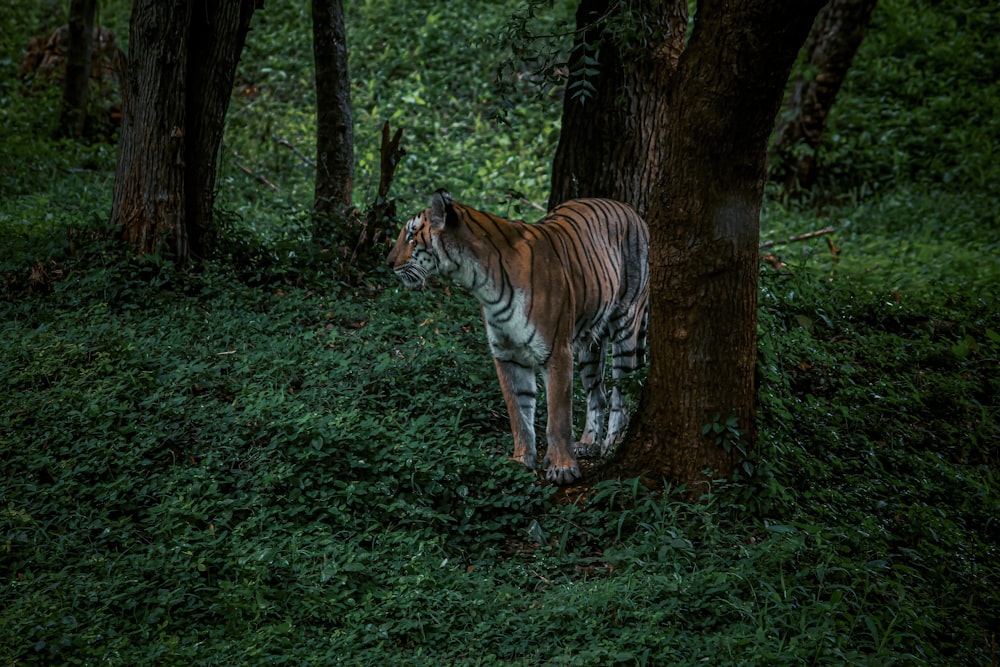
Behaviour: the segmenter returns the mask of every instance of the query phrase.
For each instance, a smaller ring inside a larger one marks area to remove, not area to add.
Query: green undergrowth
[[[221,157],[218,212],[223,242],[216,260],[181,271],[157,257],[133,258],[106,227],[115,156],[113,144],[53,141],[54,97],[24,95],[16,76],[18,50],[5,41],[0,54],[0,486],[0,664],[133,665],[994,665],[1000,624],[1000,450],[1000,329],[995,120],[981,113],[995,96],[995,32],[980,29],[996,15],[989,3],[882,2],[830,126],[821,162],[826,178],[821,195],[791,200],[770,189],[761,224],[763,243],[831,227],[829,235],[768,247],[759,275],[758,444],[739,479],[720,482],[700,504],[685,503],[659,480],[616,480],[560,491],[510,461],[509,427],[475,302],[457,288],[404,292],[382,268],[347,286],[334,278],[329,239],[317,237],[309,213],[312,171],[280,138],[311,156],[312,82],[306,8],[269,0],[256,18],[241,68]],[[517,216],[519,194],[542,201],[558,124],[558,90],[515,89],[505,103],[492,87],[497,33],[513,4],[347,3],[357,125],[358,205],[373,191],[380,123],[404,127],[407,150],[394,190],[403,215],[441,185],[474,205]],[[17,40],[48,30],[59,3],[0,9],[4,32]],[[560,1],[543,18],[536,32],[553,34],[574,7]],[[101,3],[107,22],[125,26],[126,3]],[[509,103],[508,127],[491,121],[497,106]],[[924,50],[943,30],[955,38]]]
[[[3,531],[2,659],[7,663],[254,664],[291,660],[308,664],[695,664],[980,664],[988,659],[1000,605],[997,377],[1000,317],[982,293],[874,291],[871,275],[832,271],[826,247],[788,252],[784,269],[761,268],[760,440],[752,478],[722,487],[702,505],[689,505],[631,479],[561,493],[508,460],[509,431],[473,301],[440,288],[421,294],[370,285],[326,290],[241,279],[240,267],[217,262],[183,274],[155,259],[127,260],[96,223],[86,223],[55,246],[47,284],[9,280],[3,295],[0,448],[4,456]],[[837,239],[844,257],[854,241]]]

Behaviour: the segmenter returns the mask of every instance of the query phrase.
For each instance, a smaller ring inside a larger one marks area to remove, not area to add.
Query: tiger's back
[[[629,207],[617,201],[605,199],[577,199],[559,206],[541,221],[528,227],[539,234],[535,245],[537,258],[528,274],[532,279],[529,289],[534,293],[543,293],[551,289],[538,278],[547,274],[542,265],[556,266],[564,272],[574,294],[575,315],[573,341],[577,345],[589,343],[592,338],[599,335],[615,312],[646,301],[648,297],[648,258],[649,235],[645,222]],[[537,252],[547,245],[549,252]]]
[[[481,303],[489,343],[510,417],[515,441],[515,458],[532,468],[535,462],[534,416],[536,395],[535,372],[541,370],[547,390],[549,420],[548,479],[564,484],[580,476],[574,449],[589,450],[598,445],[605,454],[624,434],[628,412],[618,389],[613,389],[611,415],[605,432],[604,366],[609,346],[613,355],[612,373],[616,378],[642,364],[645,350],[645,319],[648,300],[648,231],[643,220],[628,206],[608,199],[582,199],[564,203],[536,224],[515,222],[456,203],[445,191],[433,194],[430,207],[407,222],[387,260],[407,287],[418,287],[434,274],[446,275],[470,290]],[[587,419],[580,441],[573,446],[571,422],[573,350],[579,357],[581,378],[588,398]]]

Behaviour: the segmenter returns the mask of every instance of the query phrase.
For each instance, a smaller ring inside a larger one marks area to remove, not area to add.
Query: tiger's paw
[[[567,485],[580,478],[581,474],[578,466],[575,463],[570,466],[562,466],[550,465],[546,472],[546,479],[550,482],[559,485]]]
[[[619,445],[624,441],[625,431],[620,431],[615,434],[612,434],[608,436],[600,447],[600,458],[607,458],[617,450]]]
[[[510,459],[523,465],[530,470],[534,470],[536,467],[536,453],[528,453],[530,454],[516,455]]]

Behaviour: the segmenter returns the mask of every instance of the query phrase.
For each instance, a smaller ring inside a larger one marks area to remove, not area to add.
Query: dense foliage
[[[760,270],[759,444],[739,480],[719,483],[700,505],[685,504],[650,480],[610,480],[591,488],[555,489],[506,459],[511,440],[475,306],[466,295],[441,288],[408,294],[378,271],[356,286],[334,282],[310,224],[312,171],[281,139],[309,155],[314,127],[306,4],[269,0],[250,34],[223,149],[220,202],[227,238],[219,260],[182,273],[155,257],[132,259],[105,228],[116,149],[106,141],[54,142],[58,93],[17,79],[23,43],[60,23],[63,2],[23,3],[1,9],[0,140],[0,519],[0,660],[4,664],[513,664],[939,664],[995,664],[1000,617],[1000,351],[998,182],[1000,11],[992,3],[883,0],[833,118],[823,153],[824,191],[813,202],[770,197],[762,224],[766,241],[833,225],[834,235],[774,248]],[[380,122],[405,127],[406,158],[395,186],[403,211],[422,206],[429,191],[443,185],[474,205],[514,215],[521,196],[543,202],[558,123],[558,90],[523,86],[500,100],[491,83],[504,51],[494,38],[519,3],[367,0],[348,6],[360,197],[374,190]],[[128,2],[102,2],[102,21],[126,39]],[[538,33],[557,33],[573,2],[542,10]],[[508,127],[490,123],[497,107],[508,107]]]

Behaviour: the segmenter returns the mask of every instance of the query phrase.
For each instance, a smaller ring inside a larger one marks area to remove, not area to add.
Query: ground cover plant
[[[404,292],[377,270],[360,284],[339,284],[310,240],[311,171],[279,138],[309,152],[311,133],[308,16],[296,3],[267,2],[251,35],[223,149],[220,200],[226,239],[218,260],[181,272],[157,257],[133,258],[106,227],[115,146],[49,140],[58,114],[50,95],[24,96],[16,74],[21,43],[52,27],[58,4],[0,11],[6,35],[0,59],[0,452],[5,467],[0,479],[0,660],[5,664],[397,664],[401,665],[996,664],[1000,578],[998,221],[996,83],[998,10],[987,3],[883,0],[831,122],[822,160],[829,178],[810,199],[771,192],[762,223],[765,242],[833,225],[833,235],[774,247],[761,266],[758,381],[761,439],[738,480],[720,481],[701,504],[684,503],[658,480],[607,480],[591,488],[555,489],[505,458],[510,448],[508,427],[475,303],[459,291]],[[408,155],[397,179],[401,210],[422,207],[428,191],[446,185],[475,206],[532,217],[527,200],[543,201],[559,113],[552,91],[517,90],[505,127],[494,126],[494,36],[517,4],[350,3],[348,20],[359,134],[359,193],[376,170],[377,130],[384,118],[406,127]],[[110,1],[102,10],[107,23],[124,27],[128,8]],[[557,3],[550,16],[571,16],[572,3]]]

